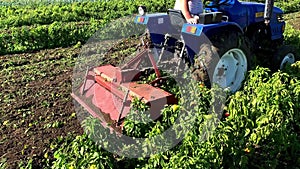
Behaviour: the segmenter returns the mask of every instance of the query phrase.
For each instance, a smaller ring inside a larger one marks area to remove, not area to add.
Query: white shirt
[[[189,10],[191,14],[196,15],[202,13],[203,13],[203,4],[201,0],[188,0],[188,4]],[[174,9],[181,10],[182,10],[182,6],[181,5],[180,0],[176,0],[175,4]]]

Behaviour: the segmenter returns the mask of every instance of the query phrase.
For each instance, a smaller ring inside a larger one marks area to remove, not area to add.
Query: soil
[[[70,133],[77,134],[82,134],[81,126],[77,120],[70,95],[71,91],[72,64],[66,65],[64,64],[74,62],[80,50],[79,49],[69,48],[61,49],[46,50],[35,53],[27,53],[21,54],[0,56],[2,64],[8,66],[3,67],[0,73],[1,91],[0,113],[1,113],[0,123],[1,127],[0,134],[0,158],[6,158],[8,167],[11,168],[16,168],[21,161],[26,161],[31,157],[33,160],[33,166],[42,166],[42,162],[43,156],[47,153],[52,153],[50,147],[51,141],[60,136],[65,136]],[[21,61],[26,59],[26,63]]]
[[[26,163],[32,158],[33,168],[44,168],[45,163],[45,159],[52,160],[55,149],[53,145],[58,137],[73,136],[84,134],[80,124],[76,117],[76,113],[74,109],[73,100],[70,95],[72,88],[72,80],[73,70],[76,60],[82,49],[74,47],[43,50],[38,52],[9,55],[0,56],[0,137],[0,159],[5,158],[8,168],[17,168],[21,162]],[[134,38],[133,41],[129,41],[121,42],[109,50],[106,62],[116,64],[125,57],[124,52],[120,53],[123,49],[135,48],[140,39]],[[119,57],[112,58],[113,55]]]

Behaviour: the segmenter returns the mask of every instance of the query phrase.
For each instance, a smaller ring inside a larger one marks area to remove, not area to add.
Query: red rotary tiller
[[[103,125],[112,124],[111,127],[116,129],[122,127],[122,123],[127,114],[129,113],[131,100],[136,97],[145,103],[150,106],[150,117],[153,119],[157,119],[160,115],[160,111],[164,106],[166,104],[174,104],[178,102],[175,96],[158,87],[164,79],[161,75],[153,56],[151,50],[146,48],[135,57],[121,67],[117,67],[110,65],[106,65],[92,68],[88,68],[84,82],[79,89],[71,94],[74,99],[85,108],[88,112],[102,121]],[[150,63],[155,72],[157,78],[149,84],[142,84],[138,82],[139,78],[142,74],[143,70],[137,70],[142,61],[150,61]]]

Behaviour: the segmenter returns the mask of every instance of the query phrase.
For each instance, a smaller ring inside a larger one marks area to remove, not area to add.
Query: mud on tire
[[[212,82],[213,84],[218,79],[213,79],[219,74],[223,73],[228,70],[225,66],[226,64],[222,65],[222,61],[228,62],[229,70],[233,64],[234,63],[230,63],[230,59],[226,60],[225,55],[228,59],[227,55],[232,51],[239,53],[245,56],[244,66],[238,65],[239,63],[238,58],[236,62],[235,62],[237,67],[240,67],[245,70],[242,74],[240,73],[242,70],[238,72],[239,75],[237,83],[241,83],[233,86],[229,84],[224,85],[221,87],[230,87],[231,92],[234,92],[239,89],[244,78],[243,73],[245,74],[248,69],[249,71],[251,59],[251,53],[249,40],[240,33],[238,32],[233,32],[225,31],[215,35],[210,38],[211,44],[206,43],[201,45],[199,53],[194,59],[195,61],[194,66],[192,71],[194,79],[203,82],[206,86],[211,87]],[[236,56],[231,53],[233,62]],[[223,71],[219,68],[220,65],[224,67]],[[228,76],[233,76],[229,74]]]

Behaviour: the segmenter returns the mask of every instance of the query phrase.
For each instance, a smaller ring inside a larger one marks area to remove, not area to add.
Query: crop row
[[[121,1],[111,0],[109,1],[85,2],[73,3],[62,5],[55,4],[36,7],[28,6],[24,6],[0,7],[0,28],[8,28],[12,26],[18,27],[18,26],[38,24],[49,24],[55,21],[69,22],[82,21],[87,21],[92,18],[99,20],[100,19],[110,19],[119,18],[123,16],[130,15],[137,12],[137,6],[140,4],[146,5],[150,10],[152,12],[157,12],[166,11],[170,6],[171,2],[166,3],[166,0],[152,1],[147,1],[145,2],[140,0],[136,1]]]
[[[73,22],[67,23],[59,22],[55,22],[49,25],[43,25],[25,26],[17,28],[12,28],[0,33],[0,54],[15,53],[37,50],[48,48],[52,48],[68,46],[75,44],[79,41],[84,41],[88,38],[102,25],[102,21],[92,21],[88,22]]]
[[[51,24],[45,25],[35,24],[30,26],[14,27],[5,28],[0,30],[0,54],[16,53],[25,52],[58,47],[64,47],[72,45],[78,42],[85,42],[89,38],[100,28],[101,28],[114,18],[124,16],[136,9],[136,5],[131,6],[129,9],[122,3],[132,4],[132,1],[123,1],[110,6],[108,3],[104,10],[108,12],[102,12],[103,18],[99,20],[89,16],[89,15],[86,16],[82,13],[82,20],[86,19],[86,21],[67,22],[61,21],[50,21]],[[117,21],[114,20],[110,27],[106,27],[104,31],[106,31],[105,36],[111,36],[105,38],[117,38],[114,36],[120,36],[125,37],[124,34],[135,34],[134,29],[126,29],[124,26],[125,21],[120,19]],[[158,6],[158,2],[152,3],[157,5],[150,6],[152,2],[147,2],[149,9],[153,11],[158,9],[162,11],[168,6],[162,5],[165,3],[161,2]],[[29,12],[27,16],[24,10],[25,14],[20,18],[26,18],[34,22],[34,21],[38,16],[32,18]],[[127,26],[133,23],[132,16],[130,22],[126,22]],[[63,16],[64,11],[60,11],[60,12],[56,14]],[[57,11],[63,9],[63,7],[57,7]],[[19,23],[18,20],[13,20],[12,23]],[[119,31],[122,28],[123,34]],[[93,2],[85,4],[93,4]],[[128,21],[128,17],[124,20]],[[110,34],[106,32],[110,30]],[[113,4],[112,1],[108,1]],[[22,25],[25,23],[20,23]],[[117,12],[122,11],[124,12]],[[111,31],[116,30],[118,31]]]
[[[52,4],[62,4],[60,5],[71,3],[77,2],[81,2],[92,1],[92,2],[99,1],[104,1],[102,0],[3,0],[0,2],[0,6],[40,6]]]
[[[140,25],[133,24],[133,17],[126,17],[108,23],[103,20],[94,20],[92,19],[88,22],[71,22],[67,23],[61,22],[55,22],[49,25],[43,25],[25,26],[21,27],[13,28],[0,32],[0,54],[15,53],[34,51],[42,49],[47,49],[59,47],[65,47],[79,43],[85,43],[91,36],[93,40],[115,40],[137,34],[141,34],[145,30],[144,26]]]
[[[16,53],[40,50],[43,49],[47,49],[59,47],[66,47],[75,44],[79,42],[83,43],[93,36],[95,32],[101,28],[101,33],[98,33],[98,38],[103,39],[117,39],[127,37],[131,35],[143,33],[142,32],[145,28],[140,25],[132,24],[133,22],[132,17],[127,17],[116,20],[113,22],[109,22],[106,20],[97,20],[91,19],[90,21],[72,22],[67,23],[63,22],[55,22],[49,25],[36,25],[30,26],[14,27],[10,29],[0,30],[0,54]],[[288,25],[285,32],[286,41],[297,46],[300,46],[300,31],[294,29]]]
[[[172,6],[173,2],[166,2],[165,0],[141,2],[139,1],[118,1],[113,0],[109,1],[86,2],[61,5],[52,5],[40,6],[36,8],[30,6],[20,7],[22,6],[0,7],[0,29],[0,49],[1,47],[0,54],[15,53],[39,50],[41,49],[70,46],[79,42],[84,42],[94,34],[97,30],[105,25],[109,21],[115,18],[119,18],[126,15],[134,13],[138,4],[143,4],[147,6],[150,11],[154,12],[159,11],[163,11]],[[288,41],[297,41],[299,33],[296,31],[292,31],[289,27],[286,33]],[[118,24],[114,25],[112,23],[112,27],[117,27]],[[39,25],[41,24],[49,24],[47,25]],[[23,25],[22,28],[18,26]],[[30,26],[23,26],[25,25],[32,25]],[[298,42],[294,44],[300,44]]]
[[[98,1],[94,2],[90,1],[70,3],[60,4],[54,4],[39,6],[38,7],[32,6],[8,6],[10,7],[2,6],[0,8],[0,28],[6,28],[37,24],[50,24],[56,21],[66,22],[70,22],[87,21],[91,18],[98,19],[111,19],[118,18],[122,16],[130,15],[136,13],[136,9],[138,5],[142,4],[148,7],[150,12],[161,12],[165,11],[169,8],[173,8],[174,0],[168,1],[164,0],[154,1],[144,1],[140,0],[134,1],[133,0],[127,1],[121,1],[111,0],[109,1]],[[286,1],[276,3],[276,5],[280,7],[287,13],[296,11],[300,9],[300,0],[289,2],[284,2]]]

